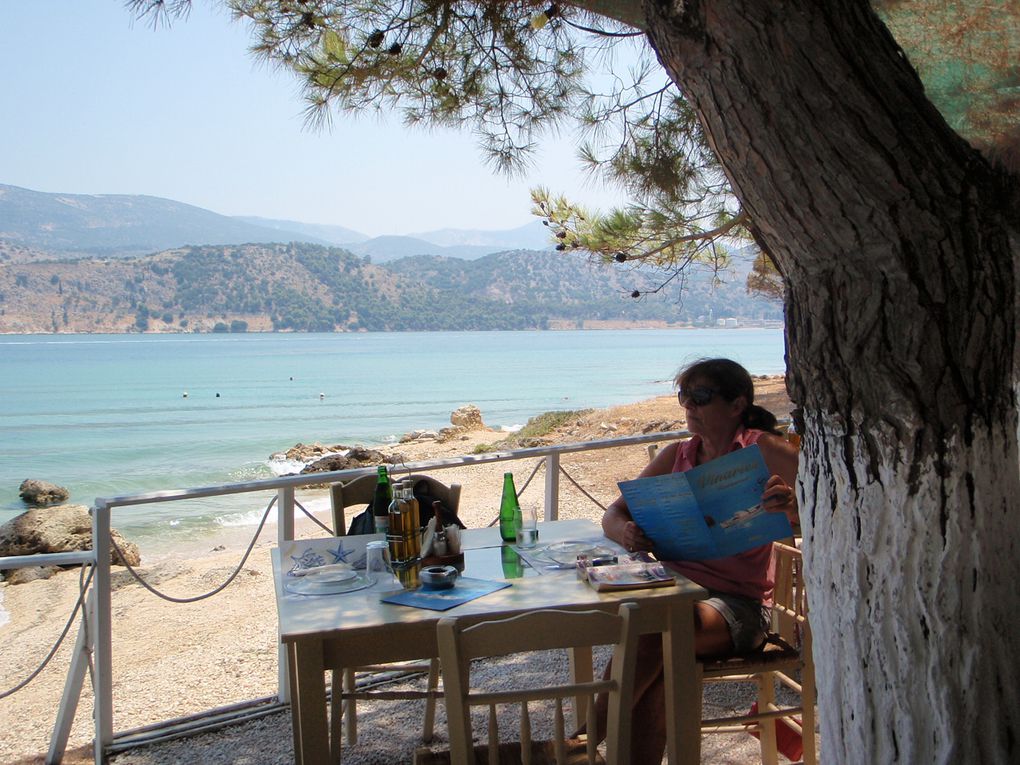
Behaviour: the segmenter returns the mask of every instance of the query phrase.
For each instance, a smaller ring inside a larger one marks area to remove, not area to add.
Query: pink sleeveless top
[[[773,587],[770,569],[771,543],[729,557],[695,561],[669,561],[667,565],[696,583],[708,589],[737,595],[760,601],[770,600]],[[688,440],[679,443],[672,472],[684,472],[696,466],[696,459],[701,436],[695,435]],[[729,452],[734,451],[756,443],[764,431],[743,428],[736,433]]]

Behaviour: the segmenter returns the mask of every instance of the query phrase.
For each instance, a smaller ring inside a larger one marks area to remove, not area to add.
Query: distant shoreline
[[[281,335],[407,333],[423,332],[434,333],[489,332],[496,333],[513,332],[619,331],[649,329],[654,330],[722,330],[735,331],[757,329],[784,329],[784,323],[780,321],[768,321],[753,323],[742,323],[737,326],[701,326],[652,321],[631,321],[593,320],[583,322],[583,326],[569,326],[570,322],[550,322],[550,326],[545,329],[468,329],[446,330],[335,330],[328,332],[312,332],[296,330],[248,330],[241,332],[196,331],[167,329],[140,331],[92,331],[88,330],[52,332],[32,331],[18,332],[0,330],[0,336],[42,336],[46,337],[108,335],[127,336],[176,335]]]

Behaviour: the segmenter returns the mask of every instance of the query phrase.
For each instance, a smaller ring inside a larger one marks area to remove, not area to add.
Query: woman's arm
[[[641,550],[652,551],[653,545],[640,528],[632,519],[622,494],[609,505],[602,519],[602,525],[605,536],[615,541],[631,552]],[[654,459],[648,463],[640,473],[638,478],[665,474],[671,472],[675,460],[678,443],[672,443],[658,451]]]
[[[795,489],[799,455],[796,448],[783,438],[772,434],[763,434],[757,442],[771,476],[763,491],[762,502],[768,512],[784,512],[792,524],[799,523],[799,512],[797,506]]]

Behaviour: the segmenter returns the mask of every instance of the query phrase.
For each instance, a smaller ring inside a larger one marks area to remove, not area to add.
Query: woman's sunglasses
[[[678,389],[677,394],[678,402],[683,406],[693,405],[696,406],[704,406],[710,403],[718,391],[711,388],[699,386],[691,389]]]

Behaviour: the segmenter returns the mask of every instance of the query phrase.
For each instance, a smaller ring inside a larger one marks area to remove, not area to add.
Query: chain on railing
[[[128,561],[116,540],[111,534],[110,540],[112,546],[117,553],[121,562],[136,581],[155,596],[172,603],[193,603],[213,596],[224,590],[239,574],[251,553],[272,509],[276,503],[277,497],[273,496],[264,512],[255,532],[240,561],[224,582],[208,592],[200,595],[182,598],[168,595],[159,591],[147,582],[143,578]]]
[[[590,500],[604,512],[608,509],[579,484],[568,472],[561,463],[559,466],[559,472],[565,476],[582,494]]]
[[[295,506],[301,510],[303,514],[323,530],[327,532],[330,536],[338,535],[341,531],[332,529],[318,519],[296,499],[294,501]]]
[[[10,697],[27,686],[42,672],[52,659],[67,636],[79,612],[83,607],[89,586],[92,580],[93,570],[92,565],[83,565],[79,575],[79,594],[76,600],[71,613],[53,646],[39,665],[24,679],[8,690],[0,692],[0,700]],[[83,620],[81,629],[87,629],[85,620]],[[88,572],[85,576],[86,568]]]
[[[298,475],[238,484],[159,492],[97,500],[94,510],[94,549],[90,557],[62,555],[61,559],[76,558],[73,562],[83,565],[79,598],[57,643],[38,669],[4,696],[15,693],[33,680],[52,658],[84,605],[96,620],[96,634],[90,634],[89,619],[82,618],[82,633],[89,649],[83,652],[81,672],[87,667],[96,697],[96,739],[97,763],[104,760],[112,742],[112,679],[110,663],[110,605],[109,554],[112,548],[127,565],[122,549],[109,534],[109,515],[113,508],[278,489],[278,494],[269,503],[247,548],[237,566],[224,582],[209,592],[188,598],[178,598],[161,593],[145,581],[131,565],[126,566],[135,580],[156,596],[173,603],[189,603],[210,597],[224,590],[238,575],[247,561],[275,504],[280,515],[280,540],[293,533],[293,514],[295,506],[327,533],[334,533],[294,498],[294,489],[354,479],[370,472],[359,468],[309,476]],[[518,494],[527,488],[543,465],[553,469],[547,470],[546,501],[546,519],[555,519],[558,499],[558,483],[554,478],[562,472],[573,485],[598,507],[606,509],[559,464],[559,457],[565,454],[668,440],[690,434],[677,432],[663,432],[607,440],[462,456],[400,465],[406,471],[431,471],[540,457]],[[81,674],[73,681],[71,669],[54,732],[51,753],[58,763],[66,742],[76,702],[67,707],[68,697],[80,693]],[[86,602],[89,583],[92,589]]]

